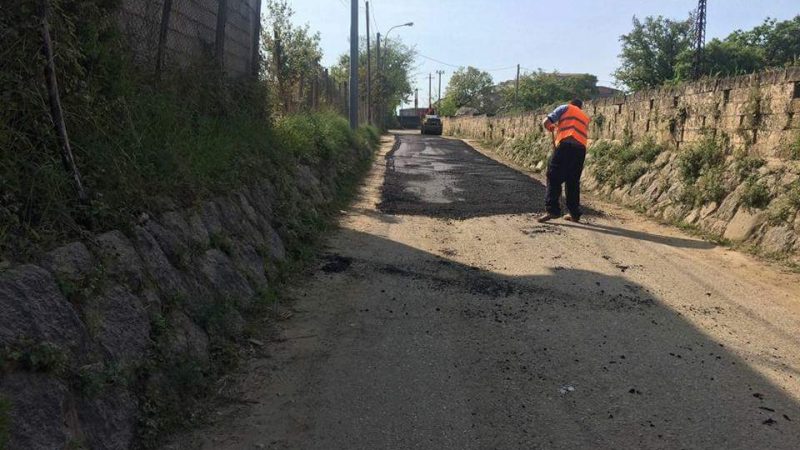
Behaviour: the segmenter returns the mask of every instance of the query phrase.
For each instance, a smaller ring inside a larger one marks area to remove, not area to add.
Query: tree
[[[800,58],[800,14],[792,19],[787,21],[777,22],[773,19],[766,19],[764,26],[769,25],[766,40],[764,47],[767,63],[769,66],[781,66],[785,65],[796,64]]]
[[[713,39],[706,45],[703,58],[703,73],[714,76],[729,76],[753,72],[763,69],[766,64],[763,49],[732,40]],[[686,51],[680,56],[676,68],[676,78],[683,80],[690,79],[692,75],[692,69],[694,62],[694,50]]]
[[[615,72],[615,76],[620,83],[630,89],[635,90],[658,86],[666,81],[676,79],[676,67],[679,61],[679,57],[691,48],[693,29],[692,20],[675,21],[661,16],[655,17],[646,17],[644,23],[634,16],[633,21],[633,30],[629,33],[621,36],[622,50],[619,56],[621,60],[621,67]]]
[[[518,97],[515,93],[515,87],[513,83],[506,83],[502,89],[502,93],[506,109],[512,109],[535,110],[557,102],[565,102],[574,98],[589,98],[597,92],[597,77],[589,74],[561,74],[557,72],[547,73],[540,69],[536,72],[520,77]]]
[[[476,68],[471,66],[466,68],[461,68],[453,74],[447,86],[443,102],[448,110],[456,109],[463,107],[473,107],[484,113],[494,113],[495,107],[492,97],[494,86],[491,75]]]
[[[413,91],[409,79],[409,75],[416,56],[415,50],[405,45],[398,39],[393,39],[387,43],[385,40],[381,44],[381,55],[380,68],[378,67],[376,57],[377,53],[373,47],[372,55],[372,99],[375,110],[375,118],[379,124],[384,124],[395,117],[394,111],[404,102],[408,100]],[[338,63],[331,71],[331,76],[338,82],[345,82],[349,80],[349,67],[350,57],[347,53],[341,55]],[[359,55],[359,83],[365,90],[367,85],[367,61],[366,40],[361,40]],[[364,97],[366,91],[362,89],[362,94]]]
[[[298,27],[291,23],[294,12],[287,0],[267,0],[266,24],[262,33],[262,45],[264,52],[267,56],[267,63],[265,68],[268,81],[273,85],[272,91],[277,94],[275,104],[282,105],[283,110],[287,111],[294,108],[298,98],[302,98],[310,74],[314,74],[319,68],[319,64],[322,57],[319,33],[312,33],[308,24]]]

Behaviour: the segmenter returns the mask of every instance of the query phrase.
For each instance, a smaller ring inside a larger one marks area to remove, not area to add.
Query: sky
[[[441,87],[444,92],[450,76],[459,66],[471,65],[490,72],[496,83],[514,78],[517,64],[521,65],[523,72],[540,69],[568,73],[591,73],[598,77],[600,85],[612,86],[615,80],[612,74],[619,64],[620,36],[630,31],[632,16],[660,15],[675,19],[684,18],[698,5],[695,0],[479,0],[370,0],[371,36],[380,31],[384,35],[391,26],[414,21],[414,27],[394,29],[389,36],[390,40],[400,39],[417,50],[418,56],[411,83],[420,90],[420,105],[426,105],[428,96],[428,73],[434,73],[433,94],[435,100],[438,92],[437,70],[444,70]],[[737,29],[749,29],[761,23],[767,17],[785,20],[800,14],[800,2],[796,0],[708,0],[707,38],[722,37]],[[350,0],[290,0],[297,24],[308,23],[311,29],[320,33],[325,66],[334,65],[340,55],[349,49],[350,21]],[[360,0],[360,35],[365,35],[365,0]]]

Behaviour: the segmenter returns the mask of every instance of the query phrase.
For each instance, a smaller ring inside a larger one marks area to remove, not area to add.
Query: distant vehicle
[[[422,123],[421,128],[421,133],[425,135],[429,134],[434,135],[442,135],[443,127],[441,119],[436,115],[426,115]]]

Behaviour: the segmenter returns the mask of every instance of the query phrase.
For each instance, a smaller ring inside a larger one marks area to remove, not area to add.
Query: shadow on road
[[[656,243],[673,247],[699,249],[710,249],[717,246],[712,243],[697,239],[688,239],[684,238],[659,235],[600,224],[592,223],[588,223],[574,224],[565,222],[555,221],[552,224],[570,228],[589,230],[603,234]]]
[[[339,304],[326,332],[338,338],[324,349],[326,360],[316,362],[319,371],[308,385],[316,386],[307,396],[310,430],[292,444],[315,448],[425,447],[430,448],[797,448],[800,431],[800,406],[794,399],[702,331],[647,290],[625,278],[556,266],[550,275],[505,276],[463,264],[383,238],[351,230],[342,230],[335,248],[352,263],[342,272],[321,274],[308,290],[323,305]],[[713,299],[698,307],[713,309]]]

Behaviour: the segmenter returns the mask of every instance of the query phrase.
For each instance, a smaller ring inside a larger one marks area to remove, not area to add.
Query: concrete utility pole
[[[520,66],[521,65],[517,64],[516,78],[515,85],[515,89],[514,106],[518,106],[519,85],[520,77]]]
[[[382,102],[383,98],[383,84],[381,62],[381,33],[377,33],[376,42],[376,65],[377,87],[377,93],[376,106],[378,126],[382,128],[384,119]]]
[[[431,109],[432,105],[432,73],[429,73],[429,110]]]
[[[367,46],[367,116],[368,124],[372,125],[372,105],[371,96],[372,92],[371,73],[371,57],[370,34],[370,14],[369,1],[366,1],[366,24]]]
[[[350,127],[354,129],[358,128],[358,42],[358,7],[360,0],[351,0],[351,11],[350,62],[349,111]]]
[[[442,70],[438,70],[436,73],[438,74],[438,101],[440,107],[441,105],[440,106],[441,99],[441,87],[442,75],[446,72]]]

